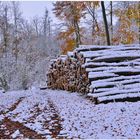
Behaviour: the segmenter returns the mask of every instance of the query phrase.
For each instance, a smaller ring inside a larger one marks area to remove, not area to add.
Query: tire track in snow
[[[11,112],[16,109],[16,108],[20,103],[24,98],[25,100],[25,97],[20,97],[17,102],[15,102],[10,108],[9,107],[7,111],[2,110],[0,113],[0,115],[5,115],[10,112]]]
[[[32,130],[29,128],[23,125],[23,124],[16,121],[13,121],[7,117],[5,117],[4,120],[3,120],[1,125],[5,127],[5,131],[4,129],[1,130],[0,128],[0,138],[7,139],[13,138],[12,135],[15,131],[19,130],[20,131],[22,135],[21,137],[19,136],[15,137],[18,138],[24,138],[37,139],[41,139],[45,138],[40,134],[39,135],[36,131]],[[6,131],[7,133],[4,132]]]
[[[49,130],[51,133],[52,138],[62,139],[67,137],[62,135],[64,134],[60,134],[60,131],[63,130],[62,125],[61,124],[62,120],[60,116],[57,108],[51,100],[52,99],[48,98],[48,104],[50,109],[50,113],[51,111],[52,113],[50,117],[51,118],[49,123],[51,123],[51,126],[47,125],[44,126],[48,129],[49,129]]]
[[[4,115],[4,119],[0,122],[0,138],[5,139],[9,139],[13,137],[11,135],[17,130],[18,130],[22,133],[23,137],[15,137],[18,138],[32,138],[36,139],[34,138],[40,139],[45,138],[42,135],[37,133],[36,131],[32,130],[29,128],[25,126],[21,123],[17,121],[13,121],[7,117],[6,116],[7,113],[14,111],[17,107],[23,100],[24,99],[26,98],[24,97],[20,97],[22,98],[18,98],[20,99],[16,102],[9,108],[8,109],[7,111],[2,111],[1,110],[0,115]]]
[[[26,119],[26,124],[30,123],[34,124],[38,117],[41,116],[42,118],[42,120],[39,120],[39,122],[42,126],[42,128],[45,133],[41,135],[45,136],[43,137],[51,138],[55,138],[59,139],[66,138],[66,135],[64,134],[60,134],[60,131],[63,130],[61,123],[63,121],[60,116],[57,108],[51,100],[52,99],[48,98],[46,100],[47,106],[46,104],[43,108],[39,108],[42,107],[38,104],[37,103],[34,107],[34,110],[32,112],[33,115],[27,120]]]
[[[61,129],[62,131],[62,127],[61,125],[62,119],[61,119],[58,111],[57,108],[50,99],[49,97],[47,100],[47,105],[44,106],[44,108],[40,108],[40,103],[37,102],[34,106],[32,111],[29,113],[31,113],[31,117],[29,117],[26,121],[26,122],[13,121],[11,118],[11,117],[15,118],[17,117],[18,119],[18,114],[20,114],[20,112],[18,112],[15,114],[12,113],[17,107],[26,97],[20,97],[9,109],[8,107],[7,111],[1,111],[0,114],[4,116],[3,118],[4,118],[0,124],[0,138],[3,138],[8,139],[12,138],[12,134],[16,132],[18,130],[21,134],[16,136],[15,138],[27,138],[42,139],[49,136],[51,138],[65,138],[67,137],[62,134],[60,134]],[[45,134],[40,133],[37,129],[31,128],[33,127],[28,126],[28,124],[34,124],[39,116],[42,116],[44,120],[39,119],[41,126],[42,124],[43,131],[47,130]],[[22,107],[22,104],[21,105]]]

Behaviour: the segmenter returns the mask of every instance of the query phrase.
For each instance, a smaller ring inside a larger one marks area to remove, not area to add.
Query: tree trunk
[[[74,18],[74,25],[76,38],[76,47],[80,47],[79,46],[81,43],[80,31],[79,26],[76,20]]]
[[[106,36],[107,41],[107,45],[110,45],[110,38],[109,33],[107,20],[106,15],[104,3],[104,1],[101,1],[101,5],[102,9],[103,18],[105,26]]]
[[[110,1],[110,22],[111,28],[110,26],[111,36],[111,43],[113,46],[112,38],[113,40],[113,12],[112,1]]]
[[[79,46],[81,43],[81,39],[80,30],[79,26],[78,21],[75,16],[76,15],[75,10],[73,4],[71,7],[71,11],[73,15],[73,18],[72,23],[74,27],[74,30],[76,38],[75,40],[76,42],[76,47],[80,47]]]
[[[3,31],[4,45],[4,53],[7,55],[8,39],[8,9],[7,5],[4,9],[4,26],[3,24],[4,28],[3,26]]]
[[[44,28],[44,36],[46,40],[47,34],[47,30],[48,18],[48,10],[46,8],[45,10],[44,23],[43,22],[44,26],[43,24]]]
[[[18,53],[18,49],[17,36],[17,12],[15,2],[13,2],[13,6],[14,18],[14,38],[15,50],[15,54],[16,64],[17,62]]]

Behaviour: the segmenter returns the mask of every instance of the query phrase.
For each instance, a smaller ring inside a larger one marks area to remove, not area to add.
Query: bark
[[[104,1],[101,1],[101,4],[103,17],[105,27],[106,35],[107,45],[110,45],[110,37],[109,33],[108,24],[106,16],[105,8],[104,3]]]
[[[110,1],[110,17],[111,29],[110,27],[111,33],[111,44],[113,44],[112,40],[113,38],[113,12],[112,1]]]
[[[47,8],[45,12],[44,23],[44,35],[46,38],[47,34],[47,27],[48,15],[48,11]]]

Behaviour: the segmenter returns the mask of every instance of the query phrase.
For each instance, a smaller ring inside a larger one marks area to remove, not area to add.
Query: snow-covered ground
[[[41,91],[38,89],[32,89],[25,91],[15,91],[4,93],[0,93],[0,138],[100,138],[104,139],[107,138],[140,138],[140,101],[132,103],[130,102],[122,102],[95,105],[90,101],[77,93],[70,93],[65,91],[47,90]]]

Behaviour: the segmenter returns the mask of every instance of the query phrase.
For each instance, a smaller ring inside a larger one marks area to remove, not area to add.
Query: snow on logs
[[[57,59],[52,62],[51,66],[47,75],[48,79],[48,86],[49,88],[66,90],[74,92],[75,91],[88,94],[86,96],[96,103],[106,103],[114,101],[135,101],[140,100],[140,44],[135,45],[130,45],[108,46],[96,46],[82,45],[78,48],[64,56],[61,56]]]

